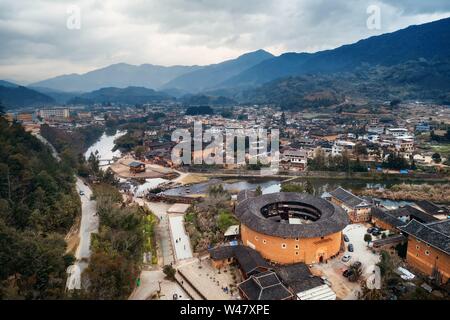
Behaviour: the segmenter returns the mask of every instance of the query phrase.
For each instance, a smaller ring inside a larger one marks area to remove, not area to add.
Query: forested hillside
[[[68,162],[59,163],[53,158],[50,149],[22,128],[21,124],[10,124],[0,115],[0,299],[54,299],[63,298],[66,279],[66,268],[73,263],[73,256],[66,254],[66,244],[63,238],[72,225],[76,216],[80,213],[80,201],[75,189],[73,170]]]

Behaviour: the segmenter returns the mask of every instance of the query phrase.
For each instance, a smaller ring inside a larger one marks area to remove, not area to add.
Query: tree
[[[94,174],[97,174],[99,171],[99,161],[98,152],[97,150],[95,154],[91,152],[91,153],[88,159],[88,164],[89,164],[91,169]]]
[[[398,154],[389,154],[387,160],[383,162],[382,166],[385,168],[398,170],[410,168],[410,166],[407,160],[403,157]]]
[[[398,106],[401,102],[401,100],[399,99],[395,99],[390,102],[390,107],[394,107]]]
[[[146,149],[142,146],[138,146],[134,148],[135,157],[138,159],[140,159],[144,156],[145,150]]]
[[[362,274],[362,270],[361,265],[357,265],[353,264],[350,268],[350,269],[352,272],[352,274],[348,278],[350,282],[357,282],[360,278]]]
[[[230,226],[235,225],[239,223],[234,217],[231,213],[226,210],[221,210],[219,213],[218,217],[217,215],[217,225],[221,232],[225,232]]]
[[[368,247],[369,245],[372,240],[372,236],[370,234],[366,233],[364,236],[364,241],[367,242]]]
[[[387,278],[389,276],[394,273],[394,265],[392,260],[388,252],[383,250],[382,252],[381,250],[381,258],[377,265],[380,269],[381,274],[382,276]]]
[[[364,156],[368,154],[368,151],[366,146],[360,142],[358,142],[355,146],[354,152],[356,156],[364,155],[362,156]]]
[[[282,126],[286,126],[286,116],[284,112],[282,112],[280,122]]]
[[[233,114],[231,110],[224,110],[221,112],[221,116],[224,118],[232,118],[233,116]]]
[[[90,259],[89,265],[85,272],[87,277],[89,280],[89,294],[91,299],[123,299],[127,297],[131,291],[133,282],[138,270],[136,270],[132,262],[120,255],[114,256],[105,252],[98,251],[93,253]]]
[[[282,184],[281,188],[281,192],[296,192],[301,193],[305,192],[305,189],[303,185],[294,183],[290,183],[286,184]]]
[[[165,265],[163,268],[163,272],[166,276],[166,278],[172,281],[176,280],[175,279],[176,269],[175,269],[170,265]]]
[[[326,161],[325,152],[321,149],[319,149],[316,153],[314,158],[308,163],[309,167],[313,170],[325,170],[326,168]]]
[[[260,185],[259,184],[256,188],[255,193],[256,196],[258,196],[262,195],[262,189]]]
[[[215,196],[220,195],[224,193],[226,193],[225,192],[224,188],[222,184],[217,184],[219,185],[211,185],[208,189],[208,193],[209,195],[214,197]]]
[[[101,180],[102,182],[113,186],[117,186],[119,182],[111,168],[108,168],[103,174],[102,172]]]
[[[436,163],[440,163],[442,161],[441,156],[439,153],[434,153],[432,156],[433,161]]]
[[[305,191],[306,193],[314,195],[315,191],[313,186],[311,182],[308,180],[307,179],[305,186]]]

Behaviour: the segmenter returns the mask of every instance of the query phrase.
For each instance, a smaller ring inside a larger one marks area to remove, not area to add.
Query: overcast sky
[[[164,65],[205,65],[236,57],[246,52],[262,48],[276,55],[289,51],[310,52],[332,48],[374,35],[394,31],[412,24],[420,24],[450,16],[450,0],[328,0],[165,0],[0,0],[0,78],[25,83],[67,73],[82,73],[114,63],[123,62],[134,64],[150,63]],[[366,22],[369,17],[367,7],[376,4],[381,10],[381,29],[368,29]],[[72,17],[68,12],[69,5],[76,5],[80,10],[81,29],[69,29],[66,22]]]

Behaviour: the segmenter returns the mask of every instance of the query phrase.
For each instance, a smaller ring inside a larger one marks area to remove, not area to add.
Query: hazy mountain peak
[[[228,60],[220,63],[202,67],[198,70],[182,75],[164,85],[164,88],[174,88],[191,92],[198,92],[213,88],[224,81],[263,61],[275,57],[270,53],[262,49],[244,54],[234,59]]]

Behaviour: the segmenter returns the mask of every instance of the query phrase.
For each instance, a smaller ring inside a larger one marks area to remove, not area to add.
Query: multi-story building
[[[395,145],[396,150],[401,153],[403,153],[409,155],[413,153],[414,149],[414,140],[412,139],[397,139]]]
[[[20,113],[16,115],[16,120],[23,123],[28,123],[33,122],[33,114],[31,113]]]
[[[332,147],[332,156],[337,156],[342,155],[342,153],[346,150],[350,152],[352,151],[356,144],[353,142],[340,140],[336,140]]]
[[[395,137],[408,137],[410,136],[408,130],[405,128],[387,128],[386,130],[386,134]]]
[[[310,152],[309,152],[305,150],[298,150],[288,149],[290,150],[285,150],[283,153],[282,163],[286,165],[290,168],[296,168],[300,170],[305,170],[307,166],[308,157]]]
[[[399,227],[400,230],[408,235],[408,243],[406,260],[409,265],[434,279],[439,284],[446,284],[450,277],[450,219],[428,223],[424,224],[414,219],[404,226]]]
[[[367,132],[370,133],[379,134],[383,134],[384,132],[384,127],[382,126],[368,126],[367,128]]]
[[[46,120],[55,119],[68,119],[70,116],[70,110],[67,108],[55,108],[51,109],[39,109],[38,113],[40,117]]]
[[[372,205],[370,203],[363,199],[354,195],[350,192],[340,187],[337,188],[337,189],[329,193],[331,198],[331,202],[334,203],[344,209],[347,213],[352,223],[366,222],[371,220],[371,209]]]

